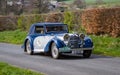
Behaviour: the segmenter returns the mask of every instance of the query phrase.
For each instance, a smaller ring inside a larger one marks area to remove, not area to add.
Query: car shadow
[[[92,54],[90,58],[90,59],[94,59],[105,58],[114,58],[111,56],[106,56],[100,55]]]
[[[81,55],[74,55],[68,54],[70,55],[62,54],[60,58],[58,59],[61,60],[74,60],[83,59],[81,60],[86,59],[94,59],[107,58],[113,58],[110,56],[105,56],[92,54],[91,57],[87,58],[85,58]],[[36,53],[33,55],[37,56],[41,56],[53,59],[51,56],[52,55],[47,55],[43,53]]]
[[[82,55],[80,56],[81,55],[77,56],[79,55],[62,55],[60,58],[60,59],[65,60],[73,60],[80,59],[84,59]]]
[[[78,60],[81,59],[79,60],[83,59],[81,60],[90,59],[95,59],[108,58],[114,58],[110,56],[105,56],[92,54],[89,58],[85,58],[81,55],[62,55],[60,59],[63,60]]]

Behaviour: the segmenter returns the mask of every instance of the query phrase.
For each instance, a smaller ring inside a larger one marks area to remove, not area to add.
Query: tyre
[[[58,49],[55,43],[52,43],[51,52],[52,57],[55,59],[56,59],[60,58],[60,54]]]
[[[31,47],[29,39],[26,43],[26,50],[27,54],[32,55],[33,55],[33,49],[32,51]]]
[[[84,51],[83,52],[83,57],[85,58],[89,58],[91,56],[92,50],[86,50]]]

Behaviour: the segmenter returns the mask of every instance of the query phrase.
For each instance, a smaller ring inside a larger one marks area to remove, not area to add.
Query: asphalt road
[[[102,56],[92,55],[91,58],[87,59],[85,59],[80,56],[65,56],[58,60],[53,59],[49,56],[42,55],[38,54],[32,56],[25,54],[21,48],[20,49],[20,45],[14,45],[10,44],[0,43],[0,62],[3,61],[1,62],[6,62],[13,65],[28,69],[32,69],[32,70],[44,73],[46,75],[120,75],[120,58],[106,57]]]

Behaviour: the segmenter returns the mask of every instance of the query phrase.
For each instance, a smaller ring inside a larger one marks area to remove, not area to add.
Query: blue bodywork
[[[46,39],[49,41],[44,45],[46,46],[42,47],[41,46],[41,50],[43,47],[43,51],[44,50],[43,52],[48,52],[50,51],[51,45],[53,42],[54,42],[59,50],[61,48],[62,51],[62,48],[67,47],[67,44],[64,43],[64,41],[57,37],[62,37],[66,34],[69,34],[68,29],[64,30],[65,31],[51,32],[47,32],[47,25],[48,27],[51,26],[57,26],[55,25],[60,26],[66,26],[67,28],[67,25],[62,23],[36,23],[32,25],[31,26],[29,32],[26,38],[25,39],[23,46],[23,47],[26,52],[26,42],[29,40],[31,48],[31,50],[33,50],[34,52],[35,48],[36,47],[33,47],[37,45],[33,43],[36,43],[34,42],[37,37],[41,37],[45,38],[48,37],[46,38],[52,37],[54,38]],[[93,43],[91,39],[90,38],[86,36],[84,39],[84,43],[82,47],[85,48],[92,48],[93,47]],[[44,33],[42,34],[40,34],[35,32],[35,27],[38,26],[43,26],[44,30],[43,29]],[[81,40],[77,40],[80,41],[79,44],[80,47],[81,45]],[[72,50],[67,50],[69,51],[65,51],[68,52]],[[43,43],[46,43],[44,41],[43,39]],[[40,38],[39,40],[41,40]],[[61,50],[60,52],[62,52]]]

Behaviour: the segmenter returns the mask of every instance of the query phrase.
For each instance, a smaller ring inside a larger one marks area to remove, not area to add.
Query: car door
[[[35,51],[44,52],[45,40],[44,26],[35,26],[35,30],[34,28],[35,31],[34,32],[37,37],[35,37],[34,42],[34,49]]]

